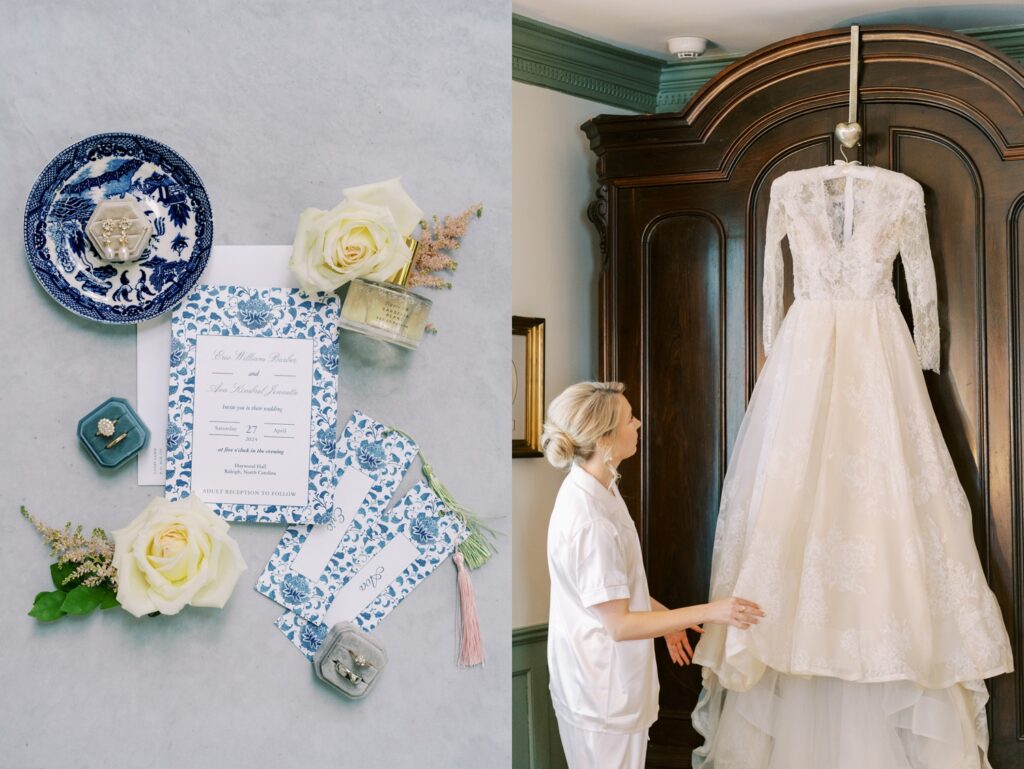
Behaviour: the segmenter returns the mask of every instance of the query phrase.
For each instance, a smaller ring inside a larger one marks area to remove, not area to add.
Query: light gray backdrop
[[[38,173],[63,147],[94,133],[115,130],[139,132],[172,146],[198,170],[212,199],[216,244],[290,244],[298,214],[305,206],[333,207],[344,187],[400,175],[413,198],[429,213],[456,213],[477,200],[485,203],[485,216],[470,225],[453,291],[431,293],[437,335],[412,354],[343,332],[340,384],[341,420],[355,407],[413,434],[455,496],[508,531],[510,502],[510,9],[506,0],[303,2],[76,2],[0,0],[0,235],[2,242],[0,452],[0,767],[367,767],[501,767],[510,764],[509,547],[473,575],[489,659],[484,669],[460,670],[455,667],[455,569],[446,563],[374,632],[391,657],[384,677],[365,702],[352,704],[314,682],[309,664],[272,624],[280,608],[251,589],[280,536],[282,526],[233,526],[250,569],[223,611],[187,608],[178,616],[136,620],[121,609],[44,625],[25,615],[37,591],[49,589],[48,552],[17,510],[20,503],[53,525],[69,520],[114,529],[132,519],[158,489],[137,486],[134,462],[114,472],[100,472],[75,441],[76,420],[112,394],[136,401],[135,327],[107,327],[72,315],[44,294],[25,263],[21,232],[24,201]]]

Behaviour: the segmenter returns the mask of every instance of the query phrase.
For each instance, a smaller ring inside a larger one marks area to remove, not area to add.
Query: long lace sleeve
[[[906,201],[900,224],[900,254],[904,267],[912,308],[915,342],[922,368],[938,372],[940,364],[940,332],[938,320],[936,280],[930,248],[925,212],[923,189],[916,182]]]
[[[764,252],[763,309],[763,347],[767,358],[782,321],[784,268],[781,246],[782,239],[786,234],[786,221],[780,193],[777,183],[772,183],[766,229],[766,236]]]

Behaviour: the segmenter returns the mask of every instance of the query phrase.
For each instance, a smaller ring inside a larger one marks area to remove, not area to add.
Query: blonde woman
[[[548,651],[551,693],[569,769],[642,769],[645,760],[648,729],[657,718],[659,689],[652,638],[665,636],[672,662],[688,665],[693,653],[685,630],[701,632],[700,623],[718,623],[746,629],[765,615],[755,603],[733,597],[703,605],[670,610],[650,597],[637,532],[616,485],[619,463],[636,452],[640,421],[634,417],[621,383],[584,382],[569,387],[551,403],[541,443],[546,457],[557,468],[571,467],[558,493],[549,525],[547,548],[551,587]]]

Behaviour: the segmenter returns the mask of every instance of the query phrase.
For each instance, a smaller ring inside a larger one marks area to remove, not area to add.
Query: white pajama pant
[[[560,716],[556,716],[562,745],[569,769],[644,769],[648,738],[648,730],[624,733],[598,732],[581,729],[563,720]]]

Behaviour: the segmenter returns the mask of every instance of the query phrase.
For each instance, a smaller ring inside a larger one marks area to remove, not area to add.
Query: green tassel
[[[471,570],[476,569],[485,564],[493,554],[482,534],[478,531],[471,531],[471,533],[461,544],[459,548],[463,555],[466,566]]]
[[[428,484],[443,502],[462,522],[468,528],[469,534],[459,547],[467,567],[472,570],[482,567],[492,556],[495,551],[492,539],[496,533],[493,529],[485,525],[475,513],[460,504],[451,494],[437,475],[421,451],[419,451],[422,472]],[[416,443],[412,437],[397,428],[389,428],[390,432],[401,435],[411,442]]]

